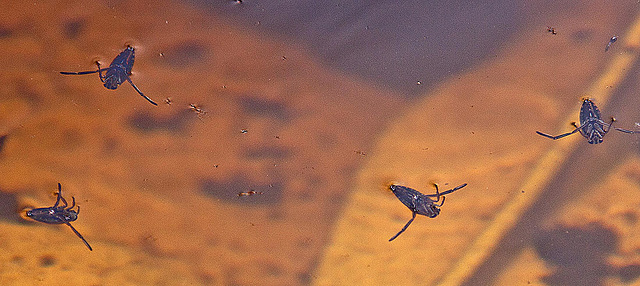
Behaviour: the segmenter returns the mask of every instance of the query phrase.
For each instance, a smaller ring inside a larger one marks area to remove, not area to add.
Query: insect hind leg
[[[100,71],[98,70],[94,70],[96,71],[90,71],[74,72],[60,72],[61,74],[68,75],[82,75],[96,73]]]
[[[92,248],[82,235],[68,222],[65,222],[65,224],[69,226],[72,230],[84,243],[88,248],[91,252],[92,250]]]
[[[542,136],[555,140],[571,135],[577,132],[582,129],[580,127],[576,127],[573,131],[555,136],[540,132],[541,131],[536,131],[536,133]]]
[[[388,240],[391,241],[392,241],[397,238],[400,234],[404,232],[413,221],[416,217],[416,212],[413,212],[412,217],[398,233]]]
[[[619,128],[615,127],[614,129],[621,132],[630,134],[639,133],[640,133],[640,132],[636,131],[626,130],[628,129]]]
[[[108,70],[108,68],[102,69],[98,61],[94,62],[97,64],[98,69],[96,70],[90,71],[72,72],[60,72],[61,74],[68,75],[83,75],[87,74],[98,73],[100,77],[100,79],[104,82],[102,74],[103,71]]]
[[[466,183],[463,184],[458,186],[454,188],[441,193],[438,192],[437,184],[433,184],[436,185],[436,194],[435,194],[425,195],[429,197],[434,197],[443,196],[447,194],[449,194],[463,188],[468,184]]]
[[[156,106],[157,106],[157,103],[156,103],[148,97],[141,92],[128,76],[126,76],[127,81],[131,84],[134,89],[143,97],[152,104]]]

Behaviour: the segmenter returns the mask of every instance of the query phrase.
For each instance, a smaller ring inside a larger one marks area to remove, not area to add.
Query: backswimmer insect
[[[92,252],[92,248],[84,238],[70,223],[71,222],[76,220],[80,210],[78,205],[77,207],[77,211],[71,210],[76,206],[75,201],[75,197],[72,197],[72,203],[71,207],[67,208],[68,205],[66,200],[62,197],[61,184],[58,182],[58,188],[57,199],[55,203],[52,207],[38,208],[26,211],[26,216],[31,218],[37,221],[49,224],[67,224],[73,231],[84,243]],[[60,200],[64,205],[60,206]]]
[[[135,90],[143,97],[152,104],[158,106],[155,102],[143,94],[132,81],[130,78],[132,67],[134,63],[134,57],[135,51],[133,47],[127,45],[127,48],[117,56],[114,59],[107,68],[101,68],[99,61],[95,61],[99,69],[94,71],[70,72],[60,72],[61,74],[68,75],[80,75],[98,73],[101,80],[106,88],[114,90],[126,80],[130,83]],[[102,72],[106,72],[105,76]]]
[[[616,120],[612,117],[610,123],[607,123],[602,120],[600,112],[596,105],[590,99],[586,98],[583,102],[580,112],[580,126],[577,126],[575,122],[571,123],[576,127],[573,131],[555,136],[536,131],[536,133],[543,136],[554,140],[559,139],[578,132],[584,137],[588,139],[588,143],[593,144],[597,144],[603,142],[604,135],[608,133],[613,126],[612,125]],[[615,130],[626,133],[632,134],[636,132],[630,130],[614,127]]]
[[[441,207],[444,203],[445,199],[444,195],[454,192],[468,185],[465,183],[454,188],[441,193],[439,192],[437,184],[434,184],[436,190],[436,194],[425,195],[411,188],[399,185],[391,185],[390,188],[399,200],[412,211],[412,217],[400,231],[388,241],[392,241],[398,237],[402,233],[406,230],[416,217],[416,214],[424,215],[430,218],[434,218],[439,215],[440,211],[439,207]],[[436,200],[430,199],[435,196]],[[442,197],[442,201],[440,201],[440,197]]]

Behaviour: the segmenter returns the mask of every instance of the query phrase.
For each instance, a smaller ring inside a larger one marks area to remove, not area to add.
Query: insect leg
[[[67,207],[68,205],[67,201],[65,201],[67,200],[63,198],[61,194],[60,193],[59,197],[64,204],[64,206],[62,206],[63,209]]]
[[[445,198],[445,196],[441,196],[442,200],[440,203],[441,204],[435,204],[435,202],[438,202],[440,198],[438,198],[438,200],[434,202],[434,204],[433,205],[441,207],[444,203],[445,201],[446,196]]]
[[[97,61],[95,62],[98,67],[99,79],[100,77],[101,82],[105,83],[105,79],[104,81],[105,76],[103,76],[103,72],[106,71],[107,71],[111,68],[110,67],[102,69],[101,68],[99,61]]]
[[[608,128],[606,132],[607,132],[612,128],[618,131],[630,134],[639,133],[637,132],[621,128],[613,127],[613,123],[617,121],[613,116],[611,119],[611,123],[609,125],[609,130]]]
[[[630,134],[637,133],[638,133],[638,132],[625,129],[615,127],[614,129],[618,131]]]
[[[67,208],[67,210],[70,210],[74,208],[76,204],[75,203],[75,197],[72,197],[72,203],[71,207]]]
[[[442,196],[443,196],[447,194],[451,193],[460,189],[466,186],[468,184],[466,183],[463,184],[458,186],[450,190],[448,190],[439,194]]]
[[[535,132],[538,134],[545,137],[555,140],[571,135],[579,131],[580,129],[581,128],[577,128],[573,130],[573,131],[555,136],[554,136],[537,131]]]
[[[416,217],[416,212],[413,212],[412,217],[402,229],[395,235],[391,238],[390,237],[389,241],[393,241],[396,238],[408,228],[408,227],[413,221]]]
[[[65,224],[69,226],[73,231],[84,243],[89,249],[91,252],[92,250],[92,248],[82,235],[68,222],[65,222]]]
[[[100,71],[101,70],[97,70],[93,71],[89,71],[75,72],[60,72],[61,74],[68,75],[82,75],[95,73]]]
[[[152,104],[157,106],[157,103],[156,103],[148,97],[143,94],[132,81],[128,76],[126,78],[127,80],[138,93],[148,101]]]
[[[607,124],[604,125],[608,125],[608,127],[604,132],[603,136],[609,132],[613,127],[614,122],[616,122],[616,119],[613,117],[611,117],[611,122]]]
[[[58,187],[59,191],[57,195],[57,199],[55,204],[51,207],[53,208],[56,208],[58,206],[61,199],[61,185],[62,184],[58,183]]]
[[[438,184],[436,183],[434,183],[434,187],[436,188],[436,192],[435,197],[436,195],[437,199],[435,202],[438,202],[440,199],[441,194],[439,192]]]
[[[436,194],[433,194],[425,195],[429,197],[434,197],[443,196],[447,194],[451,193],[460,189],[466,186],[468,184],[466,183],[463,184],[458,186],[450,190],[444,191],[446,192],[438,193],[437,184],[433,184],[436,185]]]

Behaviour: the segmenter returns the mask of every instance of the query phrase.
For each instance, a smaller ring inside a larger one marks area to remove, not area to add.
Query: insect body
[[[92,252],[92,248],[84,238],[70,223],[71,222],[76,220],[80,210],[78,205],[77,207],[77,211],[71,210],[76,206],[74,197],[72,197],[72,206],[67,208],[68,205],[66,200],[61,196],[61,184],[58,183],[59,192],[57,194],[57,199],[55,204],[51,207],[33,209],[26,212],[27,216],[37,221],[50,224],[67,224],[73,231],[84,243]],[[60,200],[64,205],[60,206]]]
[[[390,188],[399,200],[412,211],[412,217],[400,231],[388,241],[392,241],[405,231],[412,222],[416,218],[416,214],[424,215],[430,218],[435,218],[440,212],[440,208],[444,203],[445,199],[444,195],[451,193],[466,186],[466,183],[441,193],[438,190],[438,185],[434,184],[436,190],[436,194],[425,195],[411,188],[399,185],[391,185]],[[442,197],[442,201],[438,204],[435,204],[440,201],[440,197]],[[436,200],[430,199],[435,196]]]
[[[132,67],[134,63],[134,55],[135,51],[133,47],[129,46],[115,58],[107,68],[101,68],[100,63],[96,61],[99,70],[92,71],[72,72],[60,72],[61,74],[68,75],[80,75],[98,73],[101,80],[106,88],[111,89],[117,89],[119,85],[123,83],[125,80],[129,82],[136,91],[143,97],[152,104],[158,106],[155,102],[143,94],[132,81],[130,78]]]
[[[602,120],[600,112],[596,105],[589,99],[584,99],[580,112],[580,126],[578,126],[574,123],[572,124],[576,127],[573,131],[555,136],[536,131],[536,133],[543,136],[554,140],[559,139],[578,132],[584,137],[588,139],[588,143],[593,144],[601,143],[605,134],[608,133],[616,119],[611,117],[611,122],[607,123]],[[634,131],[618,128],[613,128],[619,131],[626,133],[635,133]]]

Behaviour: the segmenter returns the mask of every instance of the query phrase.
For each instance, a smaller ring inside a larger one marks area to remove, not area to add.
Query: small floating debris
[[[262,192],[257,191],[251,190],[247,192],[242,192],[238,193],[238,197],[248,196],[257,195],[261,195],[264,193]]]
[[[198,118],[202,120],[202,116],[203,116],[208,112],[202,109],[202,108],[195,104],[191,104],[190,103],[189,108],[197,114]]]
[[[614,42],[616,42],[618,38],[617,36],[613,36],[609,41],[606,47],[605,48],[605,52],[607,52],[610,48]]]

